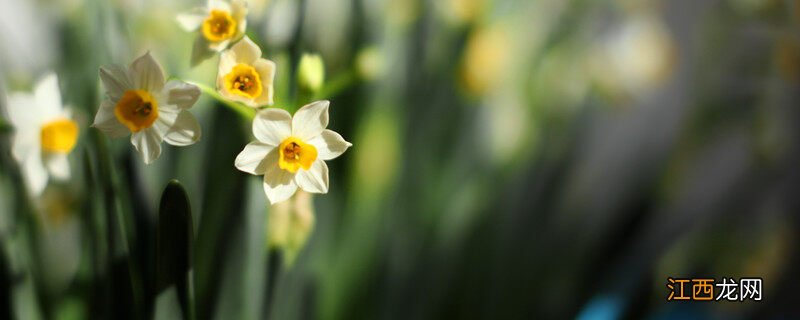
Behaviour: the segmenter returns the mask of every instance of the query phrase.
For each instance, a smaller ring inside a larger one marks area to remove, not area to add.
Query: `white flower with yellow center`
[[[8,96],[7,103],[7,109],[9,120],[15,129],[12,151],[14,158],[20,163],[23,176],[32,195],[40,195],[45,188],[49,177],[60,180],[67,180],[70,176],[70,171],[67,155],[73,150],[78,138],[79,128],[76,122],[72,120],[70,111],[63,108],[56,74],[48,74],[35,86],[33,94],[14,93]]]
[[[247,23],[246,18],[248,10],[246,2],[242,0],[224,1],[210,0],[205,7],[195,9],[185,14],[178,15],[177,19],[182,28],[188,31],[194,31],[199,30],[194,49],[195,51],[204,50],[210,50],[216,52],[224,50],[231,42],[235,41],[244,35]],[[193,63],[202,58],[203,52],[194,52]]]
[[[217,81],[217,89],[223,97],[230,100],[240,102],[254,108],[273,104],[273,82],[276,66],[274,62],[261,57],[261,49],[246,35],[243,39],[221,54],[218,70]]]
[[[131,134],[131,143],[143,158],[144,162],[148,164],[159,157],[161,153],[161,142],[164,141],[175,146],[185,146],[193,144],[199,140],[201,133],[199,124],[193,115],[187,111],[198,99],[200,92],[199,87],[177,80],[171,80],[166,83],[161,67],[148,52],[134,61],[128,69],[118,65],[102,66],[98,74],[106,90],[107,99],[102,102],[95,118],[93,126],[112,137],[121,137]]]
[[[286,200],[294,194],[298,187],[309,193],[328,193],[328,168],[324,160],[331,160],[343,154],[352,144],[346,141],[337,133],[326,128],[328,123],[328,101],[317,101],[304,106],[296,112],[294,118],[286,111],[278,108],[269,108],[258,113],[253,123],[253,133],[257,140],[248,144],[235,160],[235,165],[239,170],[256,175],[264,175],[264,187],[267,198],[273,204]]]

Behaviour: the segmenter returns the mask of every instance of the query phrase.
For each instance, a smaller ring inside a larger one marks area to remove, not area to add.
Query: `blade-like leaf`
[[[159,210],[159,219],[157,223],[156,256],[156,294],[161,293],[171,286],[175,286],[179,302],[185,318],[190,318],[190,274],[193,240],[193,228],[191,210],[186,192],[178,181],[171,180],[162,195]]]

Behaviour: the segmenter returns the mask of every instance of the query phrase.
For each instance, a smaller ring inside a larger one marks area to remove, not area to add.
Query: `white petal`
[[[308,143],[314,145],[317,150],[319,159],[326,160],[334,159],[344,153],[352,144],[348,142],[339,134],[326,128],[321,134],[308,141]]]
[[[248,36],[242,37],[242,39],[232,46],[230,50],[235,54],[236,59],[235,59],[237,63],[253,64],[256,60],[260,58],[262,54],[261,50]]]
[[[248,11],[247,2],[239,0],[235,0],[231,2],[231,13],[232,17],[237,23],[237,32],[233,37],[234,39],[243,34],[244,34],[247,26],[247,22],[246,18]]]
[[[269,166],[264,176],[264,189],[267,197],[271,204],[278,203],[290,198],[297,190],[297,185],[294,181],[294,174],[280,168],[277,166]]]
[[[109,100],[104,100],[98,110],[94,122],[92,126],[103,132],[113,138],[125,136],[130,133],[129,129],[124,125],[118,121],[114,112],[115,105]]]
[[[36,84],[34,91],[35,98],[37,103],[36,107],[42,112],[43,120],[48,121],[60,116],[62,112],[62,104],[60,91],[56,74],[52,73],[49,73]],[[34,106],[30,106],[32,109]]]
[[[236,54],[230,50],[226,50],[221,53],[219,61],[218,70],[218,76],[217,74],[218,81],[230,72],[237,63],[236,58]]]
[[[171,80],[166,83],[164,90],[166,94],[168,104],[172,104],[182,109],[190,109],[196,102],[200,95],[200,89],[195,85],[177,80]]]
[[[108,96],[112,101],[116,101],[120,99],[126,90],[133,88],[133,84],[126,70],[122,67],[118,65],[109,65],[100,67],[99,72],[99,76]]]
[[[49,172],[53,178],[60,180],[65,180],[69,179],[70,175],[70,169],[68,159],[66,154],[56,153],[49,153],[44,155],[44,162]]]
[[[177,21],[180,25],[183,30],[187,31],[193,31],[198,29],[202,24],[208,15],[208,11],[203,8],[196,8],[187,13],[179,14],[177,17]]]
[[[145,164],[149,164],[160,156],[161,150],[161,138],[160,136],[153,127],[152,127],[132,134],[131,141],[132,144],[141,156]]]
[[[28,130],[24,131],[15,131],[12,137],[12,155],[20,164],[27,159],[31,153],[39,154],[41,149],[40,140],[40,133],[33,131]]]
[[[229,3],[225,1],[210,0],[209,2],[208,0],[208,6],[211,10],[212,9],[222,10],[227,12],[231,12],[231,7]]]
[[[182,110],[173,105],[163,103],[159,103],[160,106],[158,110],[158,117],[151,127],[159,136],[163,138],[170,130],[174,125],[177,119],[179,114]]]
[[[277,108],[268,108],[259,112],[253,122],[253,134],[258,140],[268,145],[276,146],[278,145],[291,135],[292,131],[291,127],[292,119],[290,114],[285,110]]]
[[[329,118],[328,113],[329,101],[324,100],[311,103],[304,106],[295,113],[292,125],[292,134],[304,140],[309,140],[320,134],[327,126]]]
[[[276,68],[275,62],[265,59],[258,59],[253,65],[254,68],[260,76],[262,84],[262,93],[255,101],[259,106],[264,105],[269,105],[273,104],[273,85]]]
[[[15,132],[19,132],[21,130],[38,130],[41,123],[41,119],[43,115],[37,105],[37,101],[33,95],[20,93],[13,93],[7,97],[6,104],[6,108],[9,119],[8,119],[15,128]]]
[[[319,158],[314,162],[308,170],[299,169],[295,176],[295,181],[300,188],[307,192],[314,193],[328,193],[328,174],[329,176],[328,168],[325,162]]]
[[[206,42],[208,48],[213,52],[219,52],[226,49],[230,43],[231,41],[230,39],[226,39],[218,42]]]
[[[46,186],[48,177],[46,170],[42,162],[41,154],[39,151],[35,151],[28,154],[27,156],[21,164],[22,174],[26,181],[29,190],[32,195],[36,196],[40,195]]]
[[[133,62],[129,68],[129,72],[131,76],[132,83],[136,88],[143,89],[149,92],[160,92],[164,85],[165,80],[163,72],[158,62],[154,59],[149,51],[135,60]]]
[[[178,115],[173,124],[164,136],[164,141],[175,146],[185,146],[193,144],[199,140],[201,136],[201,128],[195,117],[189,112],[183,109]]]
[[[235,161],[235,167],[241,171],[256,175],[264,175],[269,166],[278,166],[279,151],[273,146],[267,145],[260,142],[251,142],[240,152]]]

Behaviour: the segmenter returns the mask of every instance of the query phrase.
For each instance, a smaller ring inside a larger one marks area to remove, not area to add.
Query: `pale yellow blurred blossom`
[[[235,165],[239,170],[256,175],[264,175],[264,187],[266,195],[271,204],[279,203],[291,197],[299,188],[307,192],[324,194],[328,192],[328,168],[325,161],[336,158],[345,152],[352,144],[344,140],[341,135],[327,128],[329,101],[317,101],[300,108],[293,118],[285,109],[269,108],[259,112],[253,122],[253,133],[257,140],[248,144],[235,160]]]
[[[306,242],[314,227],[315,218],[314,213],[311,194],[301,190],[296,193],[289,201],[285,201],[275,204],[270,207],[267,228],[267,243],[269,247],[274,249],[283,250],[286,264],[291,264]]]
[[[385,68],[382,54],[377,47],[371,46],[359,51],[356,58],[356,66],[358,74],[362,79],[371,80],[381,77]]]
[[[506,64],[510,58],[511,44],[510,37],[506,29],[497,24],[496,26],[482,27],[475,30],[468,40],[466,47],[466,51],[462,61],[461,72],[462,82],[464,86],[471,94],[482,95],[494,89],[503,82],[503,78],[506,74],[508,65]]]
[[[638,14],[631,17],[599,44],[600,55],[596,55],[592,62],[592,66],[597,80],[608,89],[621,90],[628,94],[639,94],[662,84],[671,74],[675,56],[674,42],[668,29],[657,16],[648,14]]]
[[[447,21],[457,25],[476,21],[485,8],[486,0],[443,0],[439,1],[435,1],[434,4],[438,10],[438,11]]]
[[[220,58],[216,83],[217,89],[222,96],[229,100],[243,103],[254,108],[273,104],[273,82],[276,70],[275,63],[262,57],[261,49],[248,37],[246,36],[229,49],[223,52]]]
[[[164,141],[175,146],[185,146],[193,144],[201,138],[201,129],[195,117],[188,110],[195,104],[201,92],[198,87],[178,80],[166,81],[160,65],[148,52],[134,61],[127,69],[118,65],[104,66],[100,68],[99,75],[108,96],[99,107],[93,126],[112,137],[120,137],[131,134],[131,143],[140,154],[147,165],[159,157],[161,153],[161,142]]]
[[[48,179],[65,180],[70,177],[70,169],[67,156],[75,147],[79,133],[78,124],[72,119],[71,112],[62,106],[61,96],[56,75],[51,73],[45,76],[35,85],[33,94],[23,93],[13,93],[7,97],[7,110],[9,121],[15,128],[12,140],[12,155],[20,164],[22,175],[31,194],[35,196],[40,195],[47,185]]]
[[[325,67],[322,58],[319,54],[303,54],[300,60],[297,73],[297,80],[299,86],[308,90],[311,92],[317,92],[323,85],[325,78]]]
[[[182,28],[188,31],[197,31],[198,34],[195,43],[192,55],[192,64],[194,65],[206,58],[210,56],[209,52],[219,52],[227,48],[230,44],[239,39],[244,35],[247,25],[246,19],[248,11],[246,2],[242,0],[223,1],[215,0],[209,0],[205,7],[196,8],[186,13],[178,15],[177,19]]]

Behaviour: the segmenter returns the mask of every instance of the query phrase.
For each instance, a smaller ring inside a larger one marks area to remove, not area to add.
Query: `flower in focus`
[[[328,193],[328,168],[324,160],[331,160],[343,154],[352,144],[346,141],[336,132],[327,129],[329,101],[317,101],[304,106],[296,112],[294,118],[286,110],[271,108],[259,112],[253,123],[253,133],[257,140],[248,144],[235,160],[235,165],[239,170],[256,175],[264,175],[264,187],[267,198],[273,204],[286,200],[294,194],[298,187],[309,193]]]
[[[261,58],[261,49],[246,35],[243,39],[221,54],[218,70],[217,81],[217,89],[223,97],[230,100],[240,102],[254,108],[261,106],[273,104],[273,82],[276,66],[274,62]]]
[[[56,74],[48,74],[35,85],[33,94],[16,93],[8,96],[7,105],[9,120],[15,128],[12,151],[13,156],[21,164],[22,174],[32,195],[40,195],[45,188],[49,177],[64,181],[70,177],[70,170],[67,156],[73,149],[77,142],[79,131],[78,125],[71,117],[70,111],[63,108]]]
[[[95,118],[93,126],[112,137],[120,137],[131,133],[131,142],[147,164],[158,158],[161,153],[161,141],[177,146],[185,146],[193,144],[199,140],[201,133],[199,124],[193,115],[187,111],[198,99],[200,92],[198,87],[178,80],[171,80],[166,82],[161,67],[148,52],[134,61],[127,69],[118,65],[102,66],[98,74],[106,90],[107,98],[102,103]]]
[[[229,44],[243,36],[245,32],[247,23],[246,18],[248,10],[245,0],[235,0],[228,2],[224,1],[210,0],[206,7],[197,8],[185,14],[178,15],[177,19],[182,28],[188,31],[194,31],[199,30],[195,43],[192,55],[192,66],[209,57],[215,52],[219,52],[227,48]]]

